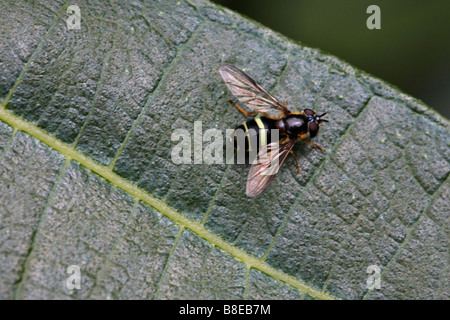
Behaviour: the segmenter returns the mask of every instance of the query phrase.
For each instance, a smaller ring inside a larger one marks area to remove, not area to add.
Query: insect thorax
[[[279,120],[280,121],[279,126],[283,128],[285,132],[290,138],[295,139],[300,134],[304,134],[308,132],[308,125],[307,120],[305,116],[301,114],[290,114]]]

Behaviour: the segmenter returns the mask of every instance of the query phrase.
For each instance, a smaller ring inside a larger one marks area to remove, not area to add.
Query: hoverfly
[[[247,178],[246,195],[250,197],[254,197],[262,193],[270,184],[289,153],[291,153],[296,163],[298,172],[301,173],[298,162],[292,150],[296,141],[303,141],[323,151],[321,147],[311,142],[306,138],[314,138],[318,133],[322,122],[329,122],[322,118],[326,113],[319,115],[314,110],[308,109],[292,112],[288,109],[286,99],[282,104],[244,72],[230,65],[223,65],[218,70],[230,91],[241,103],[247,105],[253,112],[247,112],[230,99],[227,100],[241,112],[247,116],[257,113],[264,115],[244,122],[234,129],[241,129],[248,133],[248,142],[250,146],[250,129],[257,134],[257,141],[270,141],[269,137],[271,129],[279,129],[279,141],[266,144],[259,143],[256,160],[251,167]],[[269,174],[262,174],[263,170],[268,168],[274,160],[278,161],[278,166]],[[270,116],[266,113],[272,110],[280,111],[278,116]]]

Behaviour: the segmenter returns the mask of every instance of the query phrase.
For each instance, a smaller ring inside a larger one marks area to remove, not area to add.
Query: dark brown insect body
[[[251,139],[253,134],[258,144],[258,149],[263,148],[265,144],[261,144],[260,141],[267,142],[271,141],[271,129],[278,129],[281,137],[285,139],[287,138],[292,139],[303,139],[307,137],[313,137],[317,135],[320,121],[320,117],[307,116],[304,110],[303,114],[294,114],[292,113],[278,120],[264,116],[259,117],[245,122],[234,129],[241,129],[246,132],[248,132]],[[313,111],[306,108],[306,112],[312,113]],[[246,150],[248,150],[248,141],[246,141]]]
[[[320,127],[320,123],[328,120],[322,120],[321,118],[324,114],[320,116],[316,116],[315,112],[310,109],[306,109],[301,113],[297,114],[295,113],[291,113],[285,116],[281,119],[277,121],[276,125],[282,135],[285,134],[291,139],[303,139],[307,137],[311,137],[312,138],[316,136],[318,132]]]
[[[322,122],[329,122],[322,118],[326,113],[318,116],[314,110],[308,109],[298,112],[290,112],[286,105],[286,99],[283,105],[242,71],[232,66],[224,65],[219,68],[219,72],[230,90],[240,101],[255,111],[248,113],[230,100],[235,107],[247,116],[257,113],[264,115],[247,121],[238,126],[235,130],[241,129],[248,135],[245,144],[245,150],[251,150],[251,140],[255,138],[258,156],[255,163],[253,163],[248,176],[246,194],[251,197],[257,196],[267,188],[289,153],[293,155],[296,161],[298,170],[300,172],[297,160],[293,154],[292,149],[296,141],[304,141],[322,150],[322,148],[306,139],[315,137],[318,133]],[[274,128],[279,130],[279,141],[269,143],[271,139],[271,132]],[[273,117],[266,113],[274,109],[278,110],[281,114]],[[274,170],[272,167],[272,163],[276,161],[278,165]]]

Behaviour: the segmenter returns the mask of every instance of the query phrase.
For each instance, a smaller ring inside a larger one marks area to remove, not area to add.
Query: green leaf
[[[450,297],[449,276],[449,122],[419,101],[325,53],[291,41],[228,10],[204,1],[125,2],[121,3],[80,2],[81,30],[67,29],[67,3],[54,2],[44,5],[10,1],[1,3],[0,82],[0,278],[0,299],[55,298],[260,299],[434,299]],[[327,149],[322,153],[302,143],[294,148],[303,172],[298,176],[293,160],[288,160],[268,190],[258,198],[245,197],[246,165],[174,165],[171,160],[171,133],[174,128],[193,130],[193,122],[200,119],[206,128],[229,129],[244,121],[242,115],[226,103],[230,95],[216,69],[224,63],[243,68],[279,99],[286,98],[293,109],[311,108],[328,113],[330,119],[315,142]],[[377,265],[381,273],[381,289],[367,289],[368,266]],[[80,266],[81,289],[67,289],[68,266]]]

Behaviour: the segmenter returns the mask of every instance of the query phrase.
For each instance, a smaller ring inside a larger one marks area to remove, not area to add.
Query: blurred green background
[[[309,46],[318,48],[336,56],[365,71],[396,86],[405,92],[421,100],[450,120],[450,0],[442,0],[328,0],[216,0],[215,2],[249,17],[278,32]],[[371,15],[366,13],[367,7],[374,4],[381,8],[381,30],[369,30],[366,26],[367,18]]]

